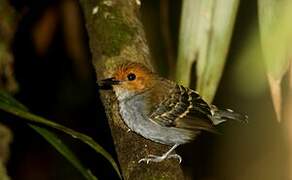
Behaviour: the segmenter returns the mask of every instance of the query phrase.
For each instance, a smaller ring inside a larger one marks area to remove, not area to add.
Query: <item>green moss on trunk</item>
[[[139,8],[135,0],[105,0],[101,1],[85,0],[80,0],[85,17],[89,38],[93,64],[96,70],[97,80],[111,76],[111,71],[114,66],[125,61],[135,61],[146,65],[148,67],[152,69],[150,53],[146,41],[142,24],[137,17]],[[120,116],[117,102],[113,92],[109,91],[102,91],[101,96],[105,109],[107,115],[120,165],[124,179],[138,180],[143,179],[164,179],[171,180],[176,179],[180,180],[184,179],[181,168],[176,160],[167,160],[163,162],[147,164],[137,162],[142,158],[150,154],[161,154],[167,151],[170,147],[161,145],[145,139],[133,132],[128,132]]]

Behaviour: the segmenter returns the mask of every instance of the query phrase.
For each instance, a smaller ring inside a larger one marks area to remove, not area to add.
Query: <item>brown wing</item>
[[[161,125],[161,126],[174,127],[193,130],[203,130],[215,132],[214,127],[212,122],[210,118],[212,116],[210,107],[196,92],[192,90],[176,84],[172,91],[167,95],[165,97],[159,104],[155,106],[150,114],[150,119],[155,122]]]

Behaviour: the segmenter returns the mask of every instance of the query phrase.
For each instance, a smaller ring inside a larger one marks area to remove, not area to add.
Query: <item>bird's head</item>
[[[150,70],[143,65],[139,63],[136,63],[132,62],[130,63],[122,64],[114,69],[114,72],[112,77],[102,80],[101,79],[101,84],[107,85],[111,85],[116,93],[117,97],[123,98],[143,92],[150,88],[154,85],[154,79],[156,75]]]

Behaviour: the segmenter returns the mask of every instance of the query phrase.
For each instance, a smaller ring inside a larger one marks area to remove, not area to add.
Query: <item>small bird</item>
[[[247,116],[234,112],[229,109],[218,109],[216,106],[207,104],[196,91],[182,86],[174,82],[161,77],[157,74],[153,72],[143,65],[135,62],[127,62],[116,67],[113,72],[113,76],[109,78],[100,81],[100,86],[112,86],[118,100],[121,116],[129,129],[142,136],[155,142],[172,146],[170,150],[165,153],[161,156],[153,155],[147,155],[149,156],[138,161],[140,162],[160,162],[166,159],[175,158],[181,162],[182,158],[176,154],[171,154],[176,147],[194,140],[197,135],[202,131],[206,131],[216,133],[215,126],[227,120],[235,120],[241,122],[247,122]]]

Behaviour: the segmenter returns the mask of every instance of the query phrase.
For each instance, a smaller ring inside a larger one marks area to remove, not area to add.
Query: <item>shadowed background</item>
[[[285,119],[283,124],[277,123],[270,96],[261,53],[258,25],[257,2],[249,0],[240,3],[230,47],[224,72],[213,103],[220,107],[233,109],[249,115],[249,123],[245,125],[233,123],[226,123],[218,127],[221,135],[211,135],[203,132],[195,142],[179,147],[177,152],[182,154],[183,159],[182,166],[187,179],[203,179],[207,180],[224,179],[288,179],[288,143],[285,132]],[[20,86],[19,91],[15,96],[33,112],[61,123],[67,126],[85,133],[92,137],[115,157],[114,149],[109,129],[102,105],[100,101],[95,81],[95,75],[91,62],[87,36],[81,11],[77,1],[69,0],[58,1],[50,0],[37,2],[33,1],[20,1],[15,0],[11,2],[20,15],[12,45],[14,60],[15,77]],[[11,149],[11,157],[8,164],[8,173],[12,179],[30,180],[39,179],[82,179],[79,173],[56,152],[49,144],[23,124],[17,123],[5,122],[14,131],[14,139]],[[141,18],[145,28],[147,38],[153,57],[153,63],[157,70],[162,76],[174,79],[173,62],[177,56],[177,50],[181,2],[173,0],[148,0],[142,1],[141,12]],[[77,154],[84,163],[101,179],[113,179],[117,178],[114,172],[106,161],[81,145],[73,142],[68,139],[68,143],[77,150]],[[251,54],[244,53],[251,33],[256,38],[254,49]],[[192,87],[194,87],[196,80],[195,73],[192,78]],[[284,94],[288,94],[288,90],[284,90]]]

